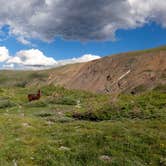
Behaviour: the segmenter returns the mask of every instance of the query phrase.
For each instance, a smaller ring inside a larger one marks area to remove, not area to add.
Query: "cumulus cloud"
[[[82,56],[77,58],[67,59],[58,61],[57,65],[55,66],[60,66],[69,64],[80,63],[87,62],[101,58],[100,56],[96,55],[88,54],[86,54]]]
[[[3,62],[9,59],[10,58],[8,49],[6,47],[2,46],[1,48],[0,46],[0,62]]]
[[[50,57],[46,57],[40,50],[36,49],[31,49],[29,50],[22,50],[16,53],[16,56],[10,58],[6,63],[9,64],[18,64],[26,66],[49,66],[53,65],[57,63],[54,59]]]
[[[86,62],[94,60],[101,58],[100,56],[96,55],[88,54],[86,54],[78,58],[73,58],[72,60],[76,62]]]
[[[100,57],[100,56],[90,54],[86,54],[80,57],[76,58],[61,60],[57,61],[53,58],[52,57],[48,57],[41,51],[37,49],[22,50],[17,52],[15,55],[16,56],[10,56],[9,53],[8,49],[5,47],[0,47],[0,60],[1,64],[3,61],[2,68],[5,69],[11,69],[32,70],[45,69],[57,67],[68,64],[80,63],[85,62],[86,62],[101,58]]]
[[[130,29],[142,26],[148,22],[153,21],[166,27],[166,1],[164,0],[98,0],[92,0],[94,1],[86,0],[42,0],[30,0],[26,1],[26,3],[22,0],[16,0],[12,1],[0,0],[0,4],[4,4],[0,6],[0,26],[9,25],[10,29],[10,34],[15,35],[19,41],[25,44],[29,44],[28,40],[32,38],[36,38],[40,39],[44,41],[49,41],[53,40],[56,36],[60,36],[65,39],[72,40],[79,40],[83,41],[92,40],[107,40],[114,39],[115,33],[118,29]]]
[[[2,67],[4,69],[14,69],[14,64],[3,64]]]

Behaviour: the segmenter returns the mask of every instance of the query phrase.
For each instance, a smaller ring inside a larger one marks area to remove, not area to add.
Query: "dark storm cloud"
[[[28,44],[28,39],[34,38],[40,39],[44,41],[49,41],[53,40],[56,36],[60,36],[65,39],[72,40],[86,41],[93,40],[110,40],[114,39],[115,34],[118,29],[130,29],[142,26],[150,21],[154,21],[160,24],[164,27],[166,27],[166,0],[155,0],[151,1],[147,0],[31,0],[27,1],[21,0],[8,1],[4,0],[0,0],[0,26],[9,25],[10,29],[10,34],[16,36],[21,43]]]
[[[78,1],[72,0],[67,1],[61,0],[56,3],[51,3],[51,5],[47,6],[48,8],[47,18],[49,18],[47,24],[45,24],[41,30],[41,33],[45,34],[45,38],[49,40],[56,34],[57,36],[61,36],[66,39],[83,40],[103,40],[112,38],[113,40],[115,30],[122,26],[126,27],[131,23],[124,17],[131,17],[128,12],[130,8],[129,3],[125,0],[90,0],[92,1],[86,0],[76,0]]]

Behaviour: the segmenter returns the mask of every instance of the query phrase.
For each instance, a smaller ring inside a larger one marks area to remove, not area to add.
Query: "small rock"
[[[58,115],[63,115],[63,113],[62,112],[58,112]]]
[[[18,138],[14,139],[17,141],[20,141],[20,139]]]
[[[64,151],[69,151],[70,149],[70,148],[63,146],[62,146],[58,149]]]
[[[17,163],[14,158],[13,163],[14,164],[12,165],[17,166]]]
[[[111,161],[111,157],[106,155],[103,155],[99,157],[99,159],[106,162],[110,162]]]
[[[131,104],[134,104],[134,102],[135,101],[131,100]]]
[[[34,157],[30,157],[31,160],[34,160]]]
[[[22,107],[20,104],[19,106],[20,110]]]
[[[81,108],[81,105],[80,100],[77,100],[77,103],[75,107],[77,108]]]
[[[20,116],[24,117],[26,115],[23,113],[21,113]]]
[[[52,121],[47,121],[47,125],[51,125],[54,124]]]
[[[25,127],[32,127],[27,123],[22,123],[22,126]]]

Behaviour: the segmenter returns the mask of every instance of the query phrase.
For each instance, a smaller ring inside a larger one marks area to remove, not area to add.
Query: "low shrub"
[[[76,105],[77,103],[77,102],[74,98],[70,97],[52,97],[48,99],[48,103],[51,104],[68,105]]]
[[[13,107],[17,105],[15,103],[10,101],[11,100],[1,100],[0,103],[0,109],[11,107]]]
[[[36,72],[29,75],[30,80],[31,79],[35,79],[44,80],[46,78],[47,78],[48,75],[44,73],[38,73]]]
[[[116,107],[109,104],[102,107],[102,108],[98,110],[94,110],[82,111],[81,112],[77,111],[73,112],[72,115],[73,118],[81,120],[99,121],[104,120],[109,120],[113,118],[114,114],[117,114],[117,116],[119,111]]]
[[[44,118],[45,117],[49,117],[53,115],[50,113],[45,113],[47,112],[38,114],[36,115]]]
[[[16,86],[19,87],[23,88],[27,86],[26,85],[29,83],[26,81],[27,80],[16,83]]]
[[[135,96],[129,95],[124,94],[120,96],[118,101],[117,102],[113,104],[109,104],[101,105],[101,107],[94,107],[84,108],[84,110],[78,110],[74,112],[73,112],[71,116],[76,119],[89,120],[93,121],[110,120],[116,120],[124,118],[133,119],[137,118],[138,119],[149,119],[165,117],[164,116],[166,105],[166,94],[160,91],[152,91],[150,92],[146,92],[146,93]]]
[[[37,100],[39,101],[33,101],[25,104],[24,106],[29,107],[46,107],[47,106],[47,102],[46,102],[42,100]]]

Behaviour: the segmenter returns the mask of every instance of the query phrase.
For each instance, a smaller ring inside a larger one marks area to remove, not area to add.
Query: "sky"
[[[166,45],[166,0],[85,0],[32,0],[26,2],[23,0],[14,0],[12,1],[0,0],[0,13],[0,69],[43,69],[73,63],[85,62],[101,58],[101,57],[118,53],[123,52],[146,49]]]

